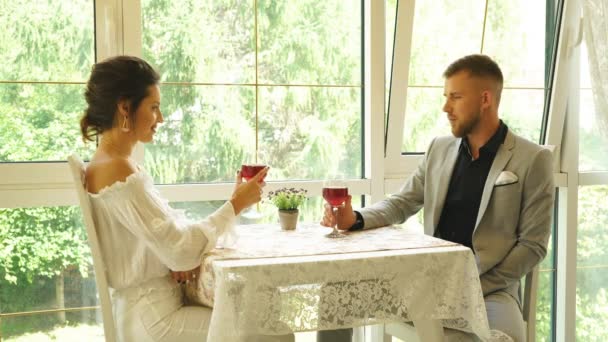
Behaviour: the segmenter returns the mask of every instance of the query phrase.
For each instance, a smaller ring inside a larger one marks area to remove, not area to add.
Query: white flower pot
[[[299,212],[297,208],[293,210],[279,210],[279,219],[281,227],[284,230],[295,230],[297,224]]]

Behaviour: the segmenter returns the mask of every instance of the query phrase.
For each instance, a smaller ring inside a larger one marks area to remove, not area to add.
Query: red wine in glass
[[[268,165],[263,164],[253,163],[246,163],[241,165],[241,175],[247,182],[254,177]],[[254,220],[261,219],[262,215],[259,209],[259,202],[256,206],[256,209],[248,208],[243,212],[242,216],[249,219]],[[259,180],[260,183],[263,182],[265,177],[264,177]]]
[[[322,191],[323,198],[333,207],[338,206],[345,202],[348,196],[348,187],[325,187]]]
[[[266,167],[266,165],[262,164],[242,164],[241,170],[241,174],[243,178],[248,181],[256,175]],[[259,181],[263,181],[263,177],[262,179]]]
[[[348,197],[348,190],[346,182],[342,180],[326,180],[323,185],[322,193],[323,197],[328,203],[331,207],[331,211],[334,218],[334,223],[333,227],[332,232],[326,235],[327,237],[332,238],[341,238],[346,236],[337,229],[337,215],[338,207],[342,206]]]

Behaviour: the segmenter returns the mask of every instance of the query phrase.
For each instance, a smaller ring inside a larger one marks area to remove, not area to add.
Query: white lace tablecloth
[[[323,236],[331,230],[317,225],[299,225],[296,231],[282,231],[276,224],[237,226],[239,237],[236,245],[229,249],[217,249],[204,258],[198,284],[187,288],[187,294],[190,300],[214,307],[208,337],[209,341],[241,341],[245,336],[287,334],[292,332],[321,330],[422,319],[438,319],[444,326],[475,333],[482,341],[503,340],[501,336],[489,330],[475,259],[469,248],[398,227],[388,227],[352,233],[341,239],[330,239]]]

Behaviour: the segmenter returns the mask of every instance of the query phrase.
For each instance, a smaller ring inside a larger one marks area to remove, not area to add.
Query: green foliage
[[[166,0],[149,0],[142,3],[144,31],[144,56],[160,69],[164,82],[210,82],[231,83],[236,85],[164,85],[162,89],[165,123],[156,136],[154,145],[146,147],[146,167],[159,183],[233,181],[235,171],[245,159],[255,156],[272,167],[270,179],[319,179],[340,169],[352,177],[361,177],[361,87],[349,88],[361,84],[361,22],[352,18],[360,18],[360,1],[319,2],[310,0],[297,2],[258,1],[258,81],[271,84],[267,86],[248,85],[255,82],[256,46],[253,3],[232,0],[178,3]],[[285,84],[338,85],[350,86],[345,88],[271,86],[273,83]]]
[[[299,207],[306,199],[307,190],[300,188],[301,189],[291,188],[282,188],[273,192],[269,192],[268,197],[269,201],[275,205],[279,210],[294,210],[299,208]]]
[[[537,322],[536,329],[536,333],[537,341],[542,342],[546,342],[551,341],[552,331],[552,313],[554,309],[552,304],[554,293],[553,288],[555,273],[554,271],[545,271],[541,270],[539,273],[539,280],[537,296],[537,311],[536,318]]]
[[[76,265],[84,277],[91,263],[90,252],[82,224],[80,220],[80,210],[75,207],[41,207],[38,208],[0,209],[0,274],[8,283],[16,284],[24,281],[31,284],[36,277],[52,278],[58,275],[69,266]]]
[[[258,2],[259,15],[260,59],[261,66],[260,77],[264,82],[279,84],[326,84],[349,85],[361,83],[361,2],[357,0],[329,1],[304,0],[287,2],[264,0]]]
[[[8,342],[20,342],[43,341],[81,342],[83,341],[92,342],[101,342],[105,341],[103,327],[101,324],[83,324],[79,321],[70,321],[70,324],[64,326],[56,327],[52,329],[45,329],[33,330],[38,332],[24,334],[20,336],[12,338],[3,338],[3,341]],[[7,336],[4,333],[3,336]]]
[[[78,122],[84,106],[81,86],[52,84],[48,85],[13,84],[5,86],[0,85],[0,112],[4,114],[0,119],[0,161],[55,160],[64,160],[71,152],[76,152],[83,156],[90,155],[92,146],[84,146],[80,139]]]
[[[94,46],[93,7],[93,2],[88,0],[58,1],[3,1],[0,5],[0,38],[0,55],[4,61],[0,65],[0,79],[18,81],[82,81],[87,78],[93,59]]]
[[[25,334],[17,337],[4,339],[1,341],[10,342],[28,342],[35,341],[40,342],[44,341],[79,342],[85,341],[90,342],[103,342],[106,340],[103,335],[103,326],[100,324],[79,324],[79,321],[71,321],[70,324],[59,327],[55,327],[51,330],[45,329],[41,329],[34,333]]]
[[[579,222],[577,236],[577,310],[576,328],[577,340],[584,341],[608,341],[608,330],[604,324],[608,319],[608,269],[606,265],[608,261],[608,237],[606,233],[608,225],[608,210],[605,200],[608,196],[608,186],[587,186],[579,188]]]
[[[146,146],[145,165],[159,183],[232,181],[242,161],[254,155],[272,167],[270,179],[321,179],[339,170],[349,177],[360,177],[362,148],[361,2],[353,0],[258,1],[258,13],[253,10],[254,1],[227,0],[205,1],[143,0],[143,56],[161,71],[163,82],[185,82],[162,85],[163,107],[166,121],[157,134],[155,144]],[[84,108],[83,84],[94,61],[93,0],[18,1],[3,1],[0,5],[0,81],[69,81],[77,84],[0,83],[0,161],[62,160],[74,150],[84,157],[91,154],[94,144],[85,147],[80,141],[77,122]],[[87,277],[91,259],[77,208],[0,209],[0,309],[4,312],[27,310],[53,299],[53,276],[76,267],[81,277]],[[454,57],[446,54],[470,52],[460,41],[451,42],[450,50],[419,32],[437,24],[437,20],[417,20],[435,16],[438,8],[432,1],[418,1],[414,41],[419,47],[412,52],[409,83],[442,86],[441,71]],[[606,263],[608,215],[601,199],[608,197],[607,187],[597,187],[592,191],[581,190],[578,265],[595,267]],[[441,113],[442,89],[409,89],[404,143],[406,150],[424,151],[426,138],[439,132],[449,134]],[[582,272],[578,280],[577,337],[583,341],[608,340],[606,328],[606,270],[593,274]],[[492,1],[487,24],[494,41],[521,40],[521,35],[511,33],[515,2]],[[520,116],[520,108],[527,105],[535,95],[527,92],[522,106],[504,107],[508,125],[515,131],[535,140],[538,135],[540,113]],[[596,169],[605,166],[606,144],[597,144],[602,134],[582,134],[581,164]],[[539,291],[538,340],[550,341],[552,291]],[[322,199],[316,196],[300,204],[300,220],[317,222],[322,213]],[[2,325],[15,333],[45,328],[53,323],[35,324],[25,318]],[[218,202],[179,204],[203,217],[222,204]],[[453,17],[470,9],[459,2],[444,1],[442,8]],[[276,208],[262,205],[266,221],[276,220]],[[552,282],[549,273],[543,273],[541,289],[550,289]],[[512,43],[497,47],[510,56]],[[388,0],[388,7],[395,9],[396,0]],[[511,76],[519,67],[508,67]],[[325,85],[342,85],[347,87],[321,87]],[[255,18],[259,23],[256,37]]]
[[[608,186],[594,186],[592,187],[581,187],[579,193],[579,224],[577,237],[578,241],[577,256],[577,264],[580,266],[585,266],[606,265],[608,260],[608,235],[606,232],[608,225],[608,209],[602,199],[608,198]]]
[[[582,171],[593,171],[608,170],[608,137],[605,132],[601,132],[599,126],[593,120],[592,123],[593,123],[592,127],[581,127],[579,138],[580,143],[579,152],[579,169]]]
[[[545,54],[544,43],[545,29],[544,22],[531,17],[529,13],[533,11],[543,14],[545,2],[497,1],[487,2],[487,9],[481,1],[458,2],[443,0],[430,0],[416,3],[415,24],[413,32],[408,84],[407,103],[401,149],[406,152],[424,152],[434,136],[451,134],[442,107],[444,102],[442,73],[451,62],[467,54],[480,53],[488,54],[498,62],[505,77],[505,88],[513,87],[538,88],[534,89],[507,89],[503,91],[499,115],[514,132],[535,142],[539,142],[544,106],[544,82]],[[393,16],[393,1],[388,1],[388,9]],[[441,25],[436,24],[441,17]],[[388,32],[393,33],[392,25]]]
[[[608,328],[606,328],[605,322],[608,322],[608,298],[606,286],[604,281],[604,285],[598,289],[596,294],[584,293],[580,288],[577,288],[576,336],[578,341],[608,341]]]
[[[93,2],[86,0],[66,1],[0,1],[0,57],[3,62],[0,66],[0,80],[25,83],[0,83],[0,162],[64,160],[69,153],[76,152],[85,157],[91,153],[91,146],[85,147],[79,137],[78,120],[84,108],[82,84],[87,77],[94,60],[94,47]],[[0,312],[30,311],[39,308],[49,308],[48,303],[55,305],[54,277],[75,267],[82,276],[86,276],[90,265],[89,250],[80,221],[80,212],[75,208],[24,208],[20,209],[0,209]],[[55,324],[55,315],[41,317],[29,316],[4,320],[2,328],[3,337],[31,330],[45,329]],[[58,83],[28,83],[33,81]]]
[[[91,1],[80,0],[71,2],[55,1],[41,2],[5,1],[0,4],[0,57],[3,61],[0,65],[0,80],[19,81],[58,81],[83,82],[86,78],[93,62],[93,7]],[[0,84],[0,161],[64,160],[67,155],[75,151],[86,157],[92,150],[84,146],[80,140],[77,122],[84,108],[81,84],[46,84],[26,83],[24,84]]]

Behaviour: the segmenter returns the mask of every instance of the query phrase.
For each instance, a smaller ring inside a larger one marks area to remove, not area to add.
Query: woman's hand
[[[190,281],[195,281],[198,276],[200,271],[200,267],[198,267],[194,269],[189,271],[171,271],[170,273],[172,278],[179,283],[186,283]]]
[[[237,172],[235,189],[230,200],[233,206],[236,216],[244,209],[260,201],[261,200],[262,190],[266,183],[262,181],[266,175],[270,167],[265,167],[247,182],[243,182],[240,170]]]

